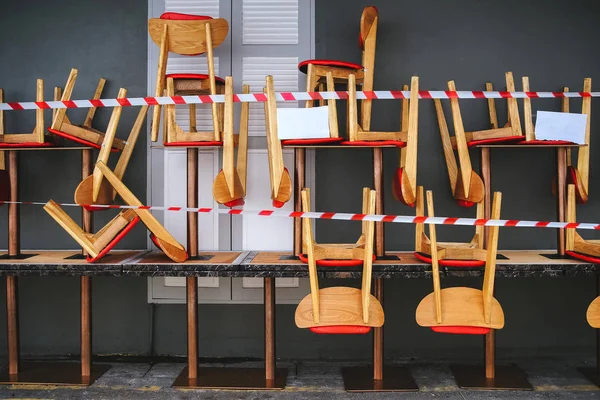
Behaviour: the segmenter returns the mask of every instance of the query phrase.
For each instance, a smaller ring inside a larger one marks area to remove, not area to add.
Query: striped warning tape
[[[195,96],[179,96],[145,97],[88,100],[49,101],[37,102],[14,102],[0,103],[0,111],[71,108],[112,107],[121,106],[125,107],[151,105],[174,105],[224,103],[224,95],[199,95]],[[420,91],[418,96],[422,99],[487,99],[528,98],[561,98],[600,97],[600,92],[518,92],[496,91]],[[278,102],[314,100],[348,99],[348,91],[332,91],[330,92],[281,92],[275,94]],[[357,91],[357,99],[409,99],[410,91]],[[234,95],[234,102],[264,102],[268,99],[264,93],[254,93],[252,94],[240,94]]]
[[[215,213],[233,215],[251,215],[265,217],[299,218],[341,220],[370,221],[392,223],[415,224],[421,223],[426,224],[445,225],[478,226],[520,227],[537,228],[573,228],[589,230],[600,230],[600,224],[588,223],[576,223],[520,220],[502,220],[446,217],[423,217],[396,215],[362,214],[323,212],[295,212],[271,210],[250,210],[237,208],[233,209],[226,209],[202,207],[196,208],[173,206],[168,207],[158,206],[98,205],[82,205],[70,203],[56,203],[68,207],[82,207],[91,206],[95,208],[118,209],[136,209],[178,212]],[[20,202],[0,201],[0,205],[7,204],[32,205],[45,205],[45,202]]]

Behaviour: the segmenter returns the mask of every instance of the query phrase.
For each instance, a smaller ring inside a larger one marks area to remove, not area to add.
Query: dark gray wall
[[[555,90],[566,84],[578,89],[586,75],[596,78],[600,63],[593,50],[600,28],[594,24],[600,13],[600,6],[593,1],[519,1],[515,0],[385,1],[370,1],[381,9],[375,83],[377,89],[394,89],[409,81],[411,74],[420,75],[422,88],[443,89],[448,79],[455,79],[460,88],[477,89],[489,78],[499,86],[507,69],[519,76],[529,74],[534,89]],[[10,99],[32,99],[35,77],[45,77],[49,97],[53,85],[62,84],[71,66],[80,68],[80,78],[74,98],[85,98],[93,89],[98,76],[108,77],[107,95],[115,95],[120,85],[128,87],[132,96],[146,93],[146,1],[122,1],[84,2],[73,0],[4,2],[0,16],[0,54],[12,61],[0,64],[0,86],[7,88]],[[507,326],[499,333],[498,348],[515,352],[582,348],[591,349],[595,332],[585,323],[585,309],[594,296],[594,282],[588,278],[533,279],[499,279],[496,293],[507,315]],[[142,278],[94,278],[93,285],[95,353],[185,354],[185,310],[183,305],[147,305],[147,281]],[[78,354],[78,278],[25,277],[20,279],[22,354]],[[386,282],[386,353],[387,357],[439,354],[480,356],[480,338],[436,335],[414,323],[414,312],[419,300],[432,290],[430,280],[395,280]],[[526,152],[510,151],[493,153],[494,189],[504,191],[504,217],[553,219],[555,202],[549,193],[555,156],[544,149]],[[262,314],[260,305],[200,305],[200,352],[202,356],[262,356]],[[360,209],[360,187],[371,184],[371,152],[362,150],[318,151],[317,210],[352,211]],[[366,358],[370,355],[371,337],[322,337],[296,328],[293,321],[294,305],[278,305],[277,310],[277,346],[279,357]],[[355,0],[317,0],[316,21],[317,56],[359,61],[356,38],[360,13],[366,2]],[[28,154],[22,158],[23,198],[69,200],[78,181],[79,154],[42,155]],[[420,183],[434,190],[438,215],[472,215],[472,211],[460,209],[451,201],[432,104],[423,100],[420,110]],[[40,210],[29,208],[23,213],[24,247],[74,247],[69,238]],[[504,229],[501,234],[502,248],[549,248],[555,246],[554,231]],[[375,102],[373,128],[392,130],[399,119],[397,102]],[[145,151],[139,146],[128,172],[127,184],[143,198],[145,186]],[[330,221],[318,226],[320,240],[352,240],[358,233],[351,225]],[[395,225],[387,227],[387,248],[412,249],[413,227]],[[486,127],[486,111],[483,102],[464,102],[464,118],[469,126]],[[582,219],[592,220],[600,208],[593,184],[590,203],[579,211]],[[397,164],[397,151],[385,150],[386,183]],[[396,203],[386,192],[386,212],[410,214],[414,211]],[[129,247],[145,245],[143,228],[130,237]],[[21,128],[31,126],[26,113],[9,114]],[[442,235],[469,237],[470,229],[441,230]],[[5,341],[5,309],[0,306],[0,344]],[[443,284],[481,285],[477,279],[452,279]],[[125,112],[123,128],[133,121],[135,110]],[[555,101],[539,101],[534,107],[559,107]],[[108,113],[104,112],[99,127],[105,126]],[[6,243],[5,231],[0,232],[0,243]],[[324,287],[341,281],[322,281]],[[4,285],[0,285],[0,298],[4,298]],[[60,176],[59,184],[49,176]],[[40,180],[38,170],[47,173]],[[118,133],[123,138],[129,128]]]

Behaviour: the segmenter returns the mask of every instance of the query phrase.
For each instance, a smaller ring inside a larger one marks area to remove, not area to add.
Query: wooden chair
[[[241,104],[240,131],[238,142],[237,165],[234,165],[234,112],[233,89],[233,77],[226,77],[225,84],[224,128],[223,135],[223,168],[216,177],[213,186],[213,197],[218,203],[231,207],[244,205],[244,199],[246,192],[247,168],[248,138],[249,108],[249,103],[245,102]],[[245,94],[249,93],[249,85],[244,85],[242,92]]]
[[[567,184],[571,184],[575,186],[576,198],[577,203],[584,204],[588,202],[589,180],[590,150],[591,114],[591,97],[582,97],[582,109],[581,113],[587,115],[587,121],[585,137],[585,146],[578,148],[577,167],[572,164],[572,156],[570,147],[567,150]],[[569,97],[563,97],[561,111],[564,112],[570,112]],[[583,92],[591,92],[592,88],[591,85],[592,81],[591,78],[584,79]],[[553,183],[553,193],[556,193],[556,179]],[[569,92],[569,88],[565,87],[563,92]],[[557,141],[550,141],[551,144]],[[549,141],[539,141],[542,142],[549,142]],[[531,110],[528,114],[531,115]],[[525,117],[527,118],[527,112]]]
[[[402,100],[401,121],[401,133],[406,144],[400,151],[400,164],[393,179],[392,192],[396,200],[400,201],[404,204],[414,207],[416,198],[417,178],[418,123],[418,108],[419,86],[419,80],[416,76],[411,78],[410,96],[410,100]],[[358,127],[355,122],[352,126],[356,129]],[[405,85],[403,89],[408,91],[408,86]],[[351,112],[353,107],[351,101]]]
[[[378,18],[378,9],[372,5],[364,8],[361,16],[359,38],[359,47],[362,52],[362,64],[357,64],[343,61],[331,60],[306,60],[301,62],[298,66],[300,71],[307,74],[307,82],[306,89],[309,93],[316,90],[322,91],[327,83],[328,91],[332,90],[326,80],[327,74],[331,73],[336,83],[341,83],[348,84],[350,75],[354,75],[357,83],[362,84],[362,90],[367,91],[372,91],[373,87],[376,41]],[[367,99],[361,101],[361,126],[364,131],[370,131],[372,100]],[[333,135],[329,142],[341,142],[343,138],[334,138]],[[306,101],[306,107],[312,107],[312,101]]]
[[[277,106],[275,96],[273,77],[270,75],[266,77],[266,85],[267,101],[264,105],[267,143],[271,191],[271,197],[273,201],[273,206],[280,209],[286,202],[290,200],[292,193],[292,181],[288,170],[284,167],[282,147],[282,144],[278,137],[277,118]]]
[[[82,125],[76,125],[72,123],[68,117],[66,108],[56,110],[53,114],[52,124],[48,131],[55,135],[80,144],[100,149],[106,133],[93,128],[92,125],[96,110],[96,107],[90,107],[88,111],[87,115]],[[62,101],[71,101],[73,90],[77,79],[78,73],[78,69],[72,69],[59,99]],[[101,97],[105,84],[105,79],[101,78],[93,95],[92,100],[97,100]],[[122,150],[125,146],[125,141],[114,138],[111,150],[115,152]],[[117,98],[122,98],[126,97],[127,93],[126,89],[120,88]],[[55,89],[55,99],[60,91],[60,89]]]
[[[487,253],[484,247],[484,226],[476,226],[474,235],[471,241],[466,243],[454,242],[439,242],[435,244],[437,251],[437,258],[439,265],[446,267],[484,267]],[[427,263],[432,263],[432,242],[425,232],[425,227],[423,223],[416,223],[416,231],[415,256],[420,260]],[[417,191],[416,210],[417,217],[424,217],[424,190],[422,186],[419,186]],[[428,215],[434,218],[434,210],[433,195],[431,191],[427,191],[427,199]],[[484,204],[481,202],[477,204],[477,219],[484,219]]]
[[[458,205],[464,207],[470,207],[483,202],[485,193],[485,187],[483,181],[479,175],[473,170],[472,166],[467,142],[457,101],[450,100],[451,104],[455,131],[455,136],[451,139],[440,99],[434,99],[438,123],[450,184],[453,196]],[[458,165],[454,151],[454,144],[458,154]]]
[[[441,288],[436,232],[435,225],[431,223],[430,228],[432,271],[434,292],[425,297],[418,306],[416,312],[416,320],[419,326],[429,327],[436,332],[456,334],[487,334],[493,329],[501,329],[504,325],[504,313],[499,303],[494,297],[494,287],[499,226],[490,227],[486,257],[484,281],[482,290],[464,287]],[[492,210],[492,219],[500,219],[501,193],[495,192]],[[433,215],[433,206],[431,202],[430,215]]]
[[[374,239],[374,221],[363,221],[366,232],[360,258],[364,258],[361,289],[346,287],[334,287],[319,289],[317,272],[318,258],[324,256],[324,248],[313,243],[311,220],[305,218],[302,222],[307,235],[308,262],[310,286],[310,293],[301,301],[296,310],[295,317],[296,325],[300,328],[308,328],[313,332],[323,334],[361,334],[368,333],[372,327],[381,327],[384,322],[384,312],[380,303],[371,293],[372,267],[372,259]],[[367,200],[367,213],[374,212],[376,195],[374,190],[365,189]],[[305,189],[302,193],[303,204],[308,205],[309,197],[309,192]],[[357,257],[356,253],[352,251],[352,257]],[[338,249],[333,248],[334,253],[338,253]],[[329,257],[328,252],[324,257]]]
[[[43,207],[53,217],[87,253],[87,262],[93,262],[98,261],[110,252],[140,220],[132,209],[121,210],[118,215],[114,218],[95,234],[85,232],[55,201],[51,200]],[[93,211],[107,210],[107,207],[95,207],[94,205],[108,205],[113,203],[117,194],[108,182],[104,180],[101,172],[96,165],[92,174],[82,181],[75,190],[74,201],[88,210]],[[143,106],[140,111],[117,163],[115,169],[115,176],[121,180],[127,167],[147,114],[148,106]],[[101,149],[98,158],[98,162],[108,162],[118,123],[123,107],[115,107],[111,116]]]
[[[44,109],[36,109],[35,126],[32,133],[7,133],[2,126],[2,133],[0,136],[0,149],[23,148],[33,148],[54,146],[51,140],[45,136],[44,115]],[[44,83],[43,79],[37,79],[36,84],[36,102],[44,102]],[[2,90],[2,101],[4,101],[4,95]]]
[[[363,222],[361,235],[355,244],[318,244],[313,240],[312,225],[302,224],[303,253],[299,255],[301,262],[310,263],[310,252],[312,252],[317,266],[360,266],[370,259],[371,263],[375,258],[372,248],[369,244],[369,230],[371,225],[367,222]],[[362,214],[375,214],[375,209],[371,207],[370,200],[375,191],[368,188],[363,188],[363,193]],[[310,190],[306,187],[302,192],[302,208],[303,212],[310,212]],[[365,251],[370,248],[369,252]]]
[[[565,253],[574,258],[582,260],[591,263],[600,264],[600,240],[587,240],[582,238],[577,232],[575,228],[566,228],[566,234]],[[577,192],[575,185],[569,183],[568,187],[567,204],[567,223],[576,223],[576,214]]]
[[[223,93],[225,81],[215,76],[213,50],[223,43],[228,33],[228,22],[223,18],[213,19],[212,17],[174,13],[165,13],[159,18],[150,19],[148,26],[150,36],[156,45],[160,47],[159,60],[156,87],[156,96],[162,96],[166,90],[166,96],[196,95],[209,94],[214,95]],[[196,104],[189,105],[190,117],[190,127],[189,132],[185,132],[176,122],[176,105],[165,106],[163,141],[166,146],[222,146],[222,105],[211,103],[213,128],[213,132],[196,132]],[[183,55],[194,56],[206,53],[208,68],[208,74],[187,73],[167,74],[166,69],[169,52]],[[154,143],[158,140],[161,106],[155,104],[153,112],[151,138]]]

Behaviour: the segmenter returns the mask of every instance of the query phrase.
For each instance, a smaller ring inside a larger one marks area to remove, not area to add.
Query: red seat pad
[[[479,335],[484,335],[490,332],[492,329],[483,327],[461,326],[432,326],[431,329],[435,332],[441,333],[456,334]]]
[[[317,266],[330,267],[348,267],[363,266],[363,260],[355,259],[344,260],[324,259],[316,260]],[[297,257],[304,263],[308,263],[308,258],[306,254],[301,254]],[[373,254],[373,261],[376,261],[376,256]]]
[[[339,325],[341,326],[332,326],[314,327],[308,328],[311,332],[319,334],[365,334],[371,332],[371,327],[366,326]]]
[[[275,200],[273,200],[272,203],[273,207],[276,208],[282,208],[285,204],[286,203],[281,201]]]
[[[222,147],[224,142],[220,141],[194,141],[192,142],[170,142],[164,143],[165,148],[166,147],[218,147]]]
[[[594,256],[583,254],[578,252],[566,250],[565,253],[570,256],[577,259],[591,263],[598,264],[600,264],[600,258]]]
[[[457,199],[456,201],[457,205],[461,206],[462,207],[468,208],[472,207],[477,203],[469,201],[465,200],[461,200]]]
[[[443,259],[438,261],[440,266],[451,267],[485,267],[485,261],[479,260],[459,260],[447,259]],[[418,252],[414,252],[415,257],[421,261],[431,264],[432,262],[431,257],[423,253]]]
[[[362,70],[363,66],[359,64],[348,62],[336,60],[321,60],[313,59],[311,60],[307,60],[303,61],[298,64],[298,69],[303,73],[307,73],[308,65],[312,64],[315,65],[331,67],[344,68],[354,70]]]
[[[160,17],[160,19],[175,20],[206,20],[213,19],[213,18],[209,16],[188,14],[173,12],[164,12]]]
[[[238,198],[240,199],[235,199],[231,201],[224,203],[225,206],[231,208],[238,206],[242,206],[245,204],[245,200],[242,198]]]
[[[514,136],[512,137],[494,138],[486,139],[474,140],[467,142],[468,147],[473,147],[479,145],[491,144],[514,143],[519,143],[525,141],[525,136]]]
[[[341,137],[334,138],[325,138],[303,139],[290,139],[282,140],[281,142],[283,146],[294,145],[308,145],[331,144],[338,144],[345,140]]]
[[[111,241],[99,254],[95,257],[86,256],[87,261],[91,263],[98,261],[111,251],[127,234],[139,221],[139,217],[136,217],[127,224]]]
[[[83,205],[83,208],[88,211],[93,212],[107,210],[110,208],[108,207],[99,207],[92,205]]]
[[[527,145],[570,145],[574,143],[570,141],[560,140],[532,140],[530,141],[523,141],[518,144]]]
[[[383,140],[379,141],[345,141],[341,142],[342,145],[351,146],[365,146],[369,147],[388,146],[394,146],[400,148],[406,147],[407,143],[403,141],[397,140]]]
[[[81,138],[68,134],[64,132],[49,128],[48,131],[56,135],[72,141],[81,144],[98,149],[101,149],[101,145],[97,144]],[[111,152],[119,152],[120,150],[114,146],[111,148]]]
[[[149,236],[151,240],[158,249],[164,252],[158,241],[158,240],[155,235],[151,233]],[[189,259],[189,255],[186,251],[186,260]]]
[[[184,73],[174,73],[172,74],[168,74],[167,73],[166,78],[180,79],[199,80],[205,80],[209,79],[209,75],[207,74]],[[225,84],[225,80],[224,79],[219,77],[215,77],[215,81],[219,83]]]
[[[393,179],[392,186],[393,193],[395,198],[404,204],[410,207],[415,207],[415,202],[409,204],[405,199],[402,192],[402,188],[403,168],[397,168],[396,173]]]
[[[41,143],[35,142],[13,143],[6,143],[2,142],[1,144],[0,142],[0,148],[31,148],[46,147],[50,147],[54,146],[54,143],[48,142]]]

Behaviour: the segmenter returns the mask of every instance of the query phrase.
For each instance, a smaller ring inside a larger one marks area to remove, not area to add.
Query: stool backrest
[[[179,20],[156,18],[150,19],[148,26],[149,33],[154,43],[161,48],[165,46],[168,52],[184,55],[196,55],[204,53],[217,47],[222,44],[228,34],[229,28],[228,22],[224,19],[220,18],[214,19],[202,19],[190,20],[192,19]]]

